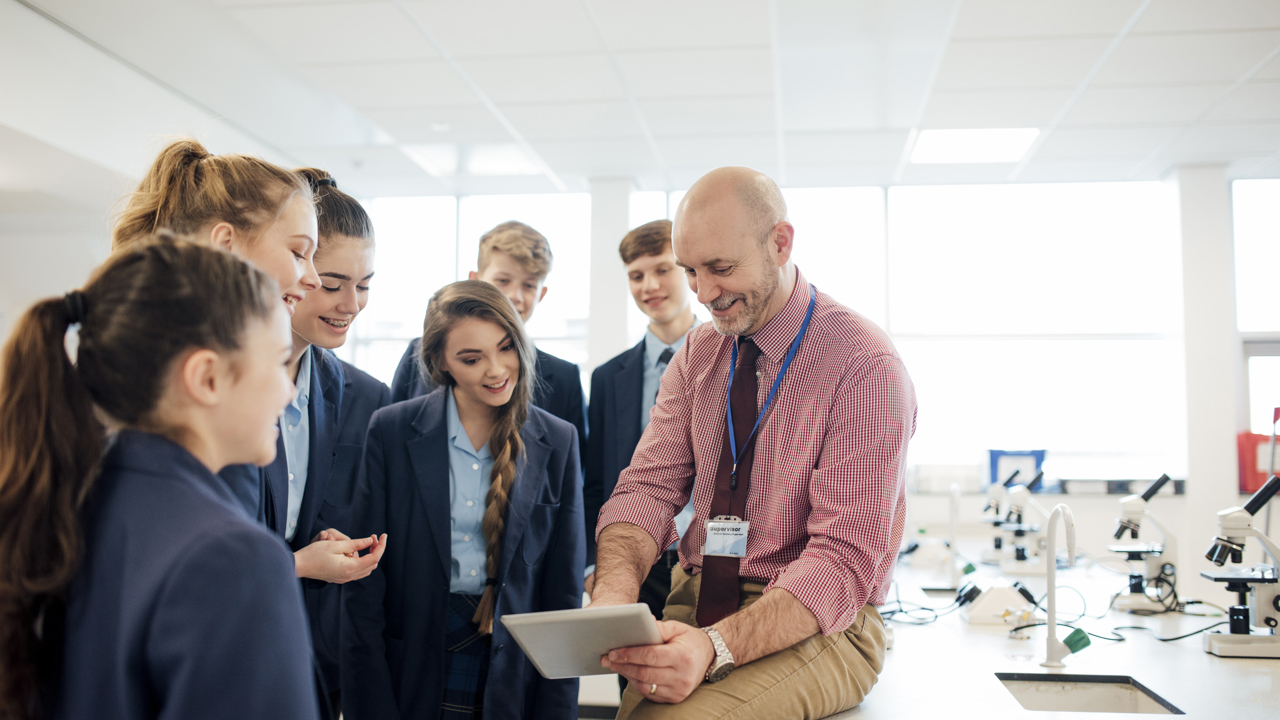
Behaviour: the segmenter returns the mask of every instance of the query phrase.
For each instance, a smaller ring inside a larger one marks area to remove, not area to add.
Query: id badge
[[[744,558],[746,554],[746,543],[750,523],[735,516],[718,516],[706,522],[707,533],[703,552],[703,556],[718,556]]]

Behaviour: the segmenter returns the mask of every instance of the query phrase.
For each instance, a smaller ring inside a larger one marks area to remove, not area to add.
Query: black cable
[[[914,625],[923,625],[935,622],[941,617],[958,610],[960,606],[958,598],[947,605],[937,608],[933,608],[915,603],[901,601],[899,585],[894,581],[894,599],[878,609],[884,620]],[[930,616],[920,617],[914,613],[928,612]],[[904,615],[906,619],[899,618],[898,615]],[[889,607],[892,603],[896,608]]]
[[[1064,622],[1075,622],[1086,617],[1087,607],[1087,601],[1083,593],[1076,588],[1066,585],[1058,585],[1057,590],[1067,589],[1075,592],[1082,602],[1082,610],[1074,617]],[[1038,609],[1047,611],[1041,605],[1047,597],[1047,592],[1041,596],[1039,600],[1032,604]]]
[[[1112,629],[1113,634],[1119,634],[1115,631],[1124,630],[1145,630],[1152,633],[1153,638],[1161,642],[1171,642],[1183,639],[1202,633],[1219,626],[1228,624],[1230,621],[1221,621],[1208,626],[1183,635],[1169,638],[1165,638],[1158,636],[1152,628],[1137,626],[1119,626]]]
[[[1072,624],[1061,622],[1055,624],[1060,627],[1066,627],[1074,630],[1079,628],[1088,635],[1095,638],[1116,642],[1123,642],[1128,639],[1112,630],[1112,637],[1105,636],[1086,631]],[[1033,627],[1044,626],[1048,624],[1047,622],[1038,622],[1017,626],[1011,629],[1010,633]]]

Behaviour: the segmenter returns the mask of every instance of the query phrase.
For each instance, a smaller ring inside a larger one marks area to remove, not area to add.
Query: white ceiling
[[[680,189],[717,164],[751,164],[791,186],[1152,179],[1181,163],[1226,162],[1233,177],[1280,177],[1280,0],[536,0],[0,0],[44,12],[37,19],[92,50],[84,74],[111,62],[230,128],[219,149],[261,152],[281,162],[325,166],[347,187],[363,195],[583,190],[592,177],[632,177],[641,189]],[[921,129],[1037,127],[1043,132],[1021,164],[916,166],[905,161]],[[39,130],[41,142],[60,145],[57,131],[119,144],[102,125],[116,110],[100,97],[77,129]],[[458,170],[431,173],[414,163],[402,146],[423,146],[458,157]],[[466,159],[511,156],[528,156],[519,174],[495,175]],[[32,72],[21,56],[2,72]],[[110,169],[128,175],[142,170],[121,160]],[[157,134],[186,124],[166,118]],[[0,106],[0,123],[18,127]]]

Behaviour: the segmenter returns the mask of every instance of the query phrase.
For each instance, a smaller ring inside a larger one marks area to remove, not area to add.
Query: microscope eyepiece
[[[1229,558],[1234,563],[1240,563],[1242,559],[1243,546],[1225,538],[1217,537],[1205,557],[1219,567],[1223,566]]]

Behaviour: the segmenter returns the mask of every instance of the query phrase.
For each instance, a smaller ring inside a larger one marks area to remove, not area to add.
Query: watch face
[[[726,662],[716,666],[711,672],[709,678],[710,682],[718,682],[726,678],[734,668],[734,664],[731,662]]]

